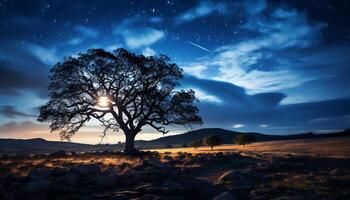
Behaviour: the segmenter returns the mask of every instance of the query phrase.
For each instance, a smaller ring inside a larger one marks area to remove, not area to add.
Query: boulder
[[[6,195],[6,193],[5,189],[1,184],[0,186],[0,199]]]
[[[231,170],[224,173],[224,174],[219,177],[216,183],[219,184],[223,184],[229,182],[235,181],[239,179],[241,179],[242,175],[243,174],[239,171]]]
[[[57,177],[58,176],[62,176],[66,174],[68,170],[66,168],[62,167],[54,167],[54,168],[50,170],[53,176]]]
[[[237,198],[230,193],[228,192],[224,192],[220,194],[212,199],[213,200],[237,200]]]
[[[49,189],[52,183],[51,181],[45,180],[34,180],[36,181],[31,181],[24,184],[20,190],[22,192],[26,194],[31,194],[46,193]]]
[[[69,173],[65,175],[57,178],[56,181],[56,182],[60,184],[65,185],[72,187],[77,186],[79,182],[79,176],[77,174],[73,173]]]
[[[114,176],[102,175],[98,175],[96,179],[96,183],[97,187],[104,188],[113,187],[111,186],[115,185],[116,181],[113,177]]]
[[[44,180],[49,179],[50,176],[52,176],[52,172],[46,169],[38,168],[36,168],[32,170],[28,173],[28,177],[29,177],[31,181],[38,180]]]
[[[164,166],[164,164],[160,162],[160,160],[156,158],[148,158],[150,159],[146,160],[146,164],[150,165],[157,168],[163,168]]]
[[[72,171],[82,176],[93,175],[99,174],[101,171],[100,167],[98,165],[94,164],[82,164],[72,168]]]
[[[333,169],[330,173],[330,175],[335,176],[344,175],[344,172],[341,170],[337,168]]]

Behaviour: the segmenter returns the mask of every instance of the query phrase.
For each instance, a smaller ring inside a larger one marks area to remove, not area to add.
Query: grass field
[[[330,157],[337,158],[350,158],[350,137],[343,137],[341,138],[334,138],[312,139],[291,140],[281,141],[261,142],[257,142],[250,145],[246,145],[245,147],[237,145],[223,145],[215,147],[213,152],[209,147],[201,147],[196,150],[192,147],[184,148],[158,149],[153,149],[150,151],[156,151],[160,153],[170,152],[173,153],[182,152],[186,152],[194,154],[202,153],[231,152],[252,153],[256,153],[289,154],[301,155]]]

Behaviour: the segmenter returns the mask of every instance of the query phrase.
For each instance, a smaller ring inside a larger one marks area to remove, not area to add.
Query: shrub
[[[256,139],[254,135],[244,134],[239,134],[241,135],[237,135],[234,139],[234,143],[238,144],[239,145],[243,145],[243,148],[246,144],[250,144],[256,141]]]
[[[203,138],[203,144],[205,144],[211,147],[212,151],[213,149],[213,147],[216,146],[220,145],[221,143],[220,137],[219,139],[218,137],[214,135],[215,136],[207,136]]]

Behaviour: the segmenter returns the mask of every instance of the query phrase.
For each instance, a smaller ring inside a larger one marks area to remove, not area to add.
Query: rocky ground
[[[150,199],[214,199],[218,200],[229,199],[321,199],[350,199],[350,160],[290,155],[254,154],[225,153],[201,154],[179,153],[175,154],[151,152],[144,152],[140,155],[132,157],[126,156],[120,153],[108,152],[102,152],[79,154],[66,154],[63,150],[49,155],[39,155],[31,156],[25,155],[11,156],[2,156],[0,160],[0,199],[33,199],[37,200],[46,199]]]

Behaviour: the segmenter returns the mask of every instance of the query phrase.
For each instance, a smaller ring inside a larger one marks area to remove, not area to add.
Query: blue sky
[[[346,1],[320,1],[316,2],[294,1],[210,1],[206,0],[192,1],[66,1],[22,1],[0,0],[0,138],[27,138],[40,137],[58,141],[58,135],[49,133],[48,125],[36,122],[38,107],[47,101],[48,74],[51,67],[68,56],[74,56],[91,48],[103,48],[110,51],[122,47],[134,52],[148,56],[166,54],[184,70],[185,78],[182,82],[182,88],[193,88],[199,101],[198,106],[205,123],[202,127],[220,127],[240,131],[255,131],[274,134],[285,134],[312,131],[324,132],[349,128],[350,120],[350,72],[349,68],[350,38],[349,13],[350,3]],[[102,129],[91,123],[76,136],[73,141],[97,143]],[[146,129],[137,139],[149,139],[161,136],[150,129]],[[122,134],[110,133],[108,142],[122,141]],[[171,127],[171,135],[186,131],[180,127]]]

